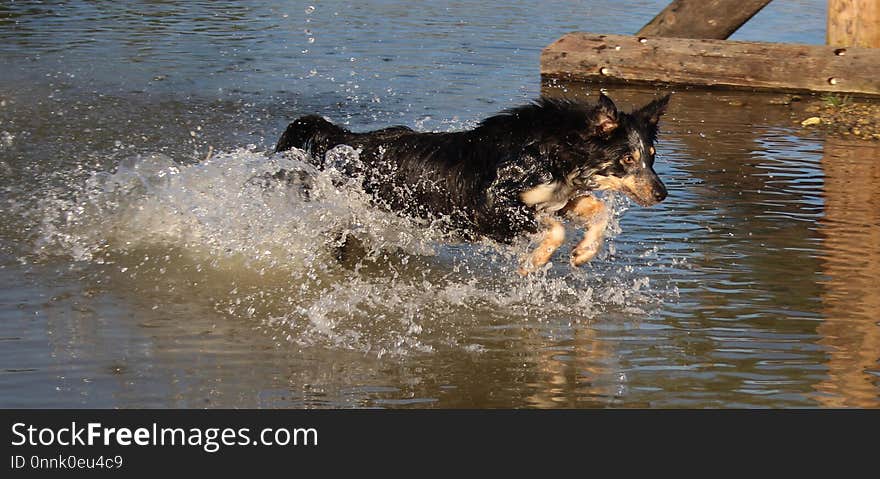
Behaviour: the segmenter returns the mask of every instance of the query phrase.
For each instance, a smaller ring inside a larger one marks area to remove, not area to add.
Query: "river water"
[[[0,4],[0,341],[0,407],[879,407],[880,403],[880,144],[821,136],[798,125],[811,98],[792,103],[772,95],[676,90],[662,126],[656,167],[671,195],[659,206],[645,209],[612,195],[614,216],[605,250],[586,267],[574,270],[563,260],[524,280],[514,272],[528,245],[451,244],[429,227],[374,210],[357,188],[333,188],[334,178],[322,174],[316,200],[305,202],[289,192],[261,188],[249,181],[256,174],[299,165],[302,158],[272,156],[271,148],[287,123],[301,114],[318,113],[358,130],[401,124],[429,132],[470,128],[481,118],[544,94],[595,98],[595,86],[540,82],[539,50],[569,30],[632,34],[663,7],[666,1],[522,2],[281,2],[271,1],[15,2]],[[734,39],[823,43],[825,1],[776,0],[735,35]],[[365,252],[340,263],[329,246],[342,233],[360,239]],[[658,92],[609,87],[608,92],[622,106],[640,104]]]

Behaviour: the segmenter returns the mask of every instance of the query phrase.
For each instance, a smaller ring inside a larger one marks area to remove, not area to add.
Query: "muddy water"
[[[332,173],[319,174],[317,194],[308,202],[292,191],[260,188],[250,178],[280,168],[305,168],[301,156],[277,157],[268,152],[288,120],[315,111],[360,130],[397,123],[435,132],[465,128],[485,116],[540,94],[595,97],[592,85],[541,84],[537,72],[539,49],[570,29],[631,34],[666,2],[513,3],[503,9],[479,2],[375,2],[304,4],[266,2],[133,2],[120,5],[22,2],[0,5],[0,201],[0,405],[7,407],[700,407],[880,406],[880,289],[880,145],[823,137],[798,127],[807,103],[761,95],[677,90],[662,125],[657,169],[671,191],[668,200],[650,210],[610,196],[614,214],[605,251],[584,269],[572,270],[563,260],[525,280],[513,273],[528,245],[460,244],[446,240],[431,224],[417,224],[374,210],[355,186],[335,188]],[[824,2],[776,1],[738,34],[738,38],[822,43]],[[341,263],[331,247],[341,234],[357,237],[365,251]],[[623,106],[639,104],[657,92],[610,88],[608,93]]]

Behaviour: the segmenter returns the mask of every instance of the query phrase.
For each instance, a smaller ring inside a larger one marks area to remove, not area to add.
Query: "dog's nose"
[[[667,196],[667,192],[666,189],[661,187],[661,188],[653,190],[653,194],[654,198],[658,203],[663,201]]]

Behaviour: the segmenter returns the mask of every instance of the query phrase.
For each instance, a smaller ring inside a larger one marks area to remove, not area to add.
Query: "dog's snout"
[[[668,195],[667,189],[663,183],[652,170],[652,174],[650,180],[650,194],[655,204],[663,201]]]

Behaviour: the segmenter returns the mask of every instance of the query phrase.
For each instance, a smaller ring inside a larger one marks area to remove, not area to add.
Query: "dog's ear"
[[[600,93],[599,101],[588,121],[591,129],[591,133],[595,132],[600,135],[607,136],[619,126],[618,117],[618,112],[616,106],[610,98],[603,93]]]
[[[670,96],[669,93],[663,97],[654,100],[649,103],[634,113],[634,115],[642,119],[651,125],[656,126],[659,122],[660,116],[665,113]]]

